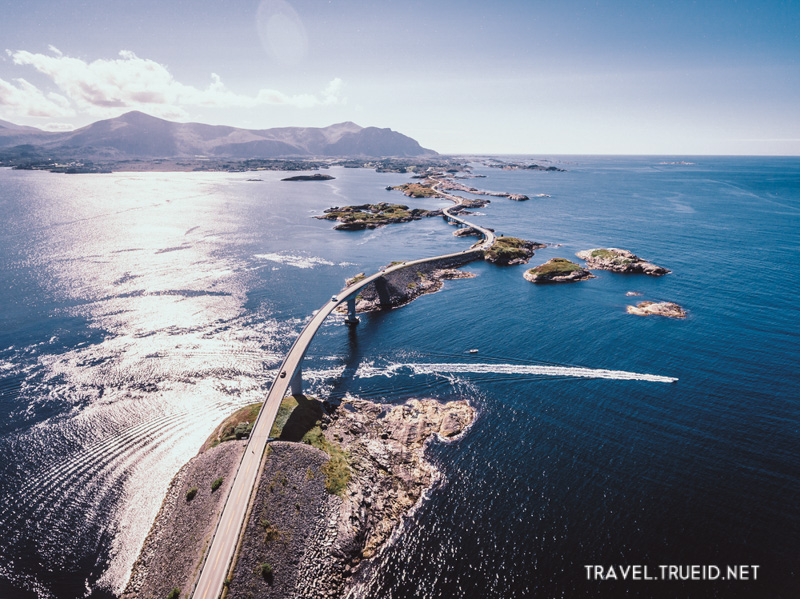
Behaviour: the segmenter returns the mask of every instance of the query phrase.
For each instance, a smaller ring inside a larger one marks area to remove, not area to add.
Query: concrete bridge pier
[[[347,299],[347,317],[345,323],[349,325],[356,325],[360,322],[356,314],[356,301],[355,297]]]
[[[384,277],[380,277],[375,279],[374,283],[379,299],[379,304],[382,306],[390,306],[391,302],[386,280]]]
[[[290,391],[292,395],[303,395],[302,378],[302,363],[297,365],[298,366],[290,382]]]

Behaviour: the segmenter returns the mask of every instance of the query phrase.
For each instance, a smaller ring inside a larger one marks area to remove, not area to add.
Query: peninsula
[[[360,399],[349,399],[340,405],[302,396],[285,397],[270,435],[279,440],[271,442],[236,565],[226,584],[229,597],[339,597],[401,523],[408,511],[441,476],[423,456],[430,441],[453,441],[463,434],[474,420],[475,410],[465,401],[442,403],[429,399],[415,399],[390,407]],[[177,473],[136,563],[122,599],[165,598],[176,588],[187,598],[197,576],[197,569],[246,444],[239,439],[247,436],[260,404],[242,410],[222,423],[197,455]]]

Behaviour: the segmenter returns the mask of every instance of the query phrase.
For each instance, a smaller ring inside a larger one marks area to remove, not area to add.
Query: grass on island
[[[607,249],[596,249],[591,252],[590,256],[593,258],[597,258],[605,260],[609,260],[616,264],[623,265],[629,264],[633,262],[632,258],[625,257],[617,253]]]
[[[527,258],[530,252],[523,247],[529,243],[525,240],[513,237],[498,237],[490,248],[485,251],[485,256],[487,259],[501,262],[507,262],[519,258]]]
[[[401,191],[410,197],[418,198],[435,197],[439,195],[439,192],[431,188],[430,184],[412,183],[408,183],[393,187],[393,189]]]
[[[348,279],[347,278],[345,283],[346,287],[348,287],[365,279],[367,274],[363,273],[359,273],[353,277]]]
[[[215,447],[222,442],[247,438],[252,430],[253,424],[259,413],[263,404],[261,403],[255,403],[242,408],[237,411],[222,422],[208,438],[201,449],[201,452],[205,451],[210,448]]]
[[[325,487],[329,493],[342,495],[350,479],[350,455],[337,444],[326,439],[320,425],[323,413],[321,403],[316,399],[300,395],[288,396],[283,399],[271,431],[270,437],[285,441],[306,443],[327,453],[331,459],[321,468],[326,477]],[[237,439],[237,431],[249,434],[263,404],[257,403],[241,409],[223,421],[205,443],[202,451],[215,446],[221,442]]]
[[[528,271],[533,274],[540,275],[548,275],[552,276],[565,275],[575,271],[582,270],[582,267],[575,263],[565,258],[554,258],[544,264],[533,268]]]
[[[326,478],[325,485],[326,490],[332,494],[342,495],[351,477],[349,452],[345,451],[336,443],[331,442],[325,437],[320,425],[322,414],[322,407],[318,400],[301,395],[287,397],[283,400],[270,436],[286,441],[303,442],[323,451],[329,455],[330,459],[321,469]]]
[[[181,589],[177,587],[176,587],[171,590],[167,596],[167,599],[179,599],[179,598],[181,594]]]

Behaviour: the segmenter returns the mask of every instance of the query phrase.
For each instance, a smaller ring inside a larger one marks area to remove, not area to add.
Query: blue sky
[[[554,2],[498,0],[494,2],[408,1],[243,0],[228,4],[214,0],[121,2],[114,0],[65,3],[45,0],[24,3],[4,2],[0,27],[0,119],[56,130],[80,126],[136,109],[165,118],[258,128],[281,126],[322,126],[348,120],[367,126],[392,127],[441,152],[461,153],[764,154],[800,155],[800,1],[564,1]]]

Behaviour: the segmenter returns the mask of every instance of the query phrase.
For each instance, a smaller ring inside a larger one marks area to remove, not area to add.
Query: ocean
[[[479,410],[475,425],[456,443],[432,442],[427,454],[443,476],[357,585],[353,596],[370,598],[685,597],[794,597],[800,590],[800,377],[797,372],[798,340],[797,275],[800,222],[800,159],[764,157],[629,157],[557,156],[547,158],[566,172],[500,170],[475,161],[470,185],[487,190],[550,195],[520,203],[498,197],[468,218],[502,233],[549,244],[526,265],[507,267],[475,262],[463,268],[477,277],[445,282],[444,289],[394,310],[363,316],[355,330],[334,317],[319,331],[304,364],[309,394],[337,398],[353,395],[389,404],[416,397],[467,398]],[[390,263],[465,249],[474,240],[457,238],[440,217],[357,232],[333,231],[331,222],[311,218],[331,206],[392,201],[427,208],[448,206],[448,201],[406,198],[384,187],[410,181],[406,175],[334,167],[331,182],[280,182],[286,173],[129,173],[68,175],[0,169],[0,599],[110,597],[120,592],[172,478],[228,412],[263,398],[281,359],[310,315],[343,286],[345,278]],[[597,278],[568,285],[532,285],[521,276],[528,267],[595,247],[623,247],[673,272],[661,278],[596,271]],[[750,580],[599,580],[593,567],[642,566],[654,577],[668,566],[738,567]],[[678,302],[689,314],[685,320],[629,315],[625,306],[644,300]],[[624,371],[625,376],[600,376],[601,370]]]

